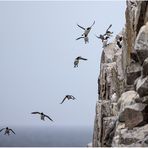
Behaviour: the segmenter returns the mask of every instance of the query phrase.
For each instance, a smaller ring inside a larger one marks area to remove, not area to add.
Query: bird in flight
[[[7,134],[9,136],[10,135],[10,131],[14,134],[16,133],[11,129],[7,127],[6,128],[2,128],[0,131],[0,132],[4,130],[5,130],[4,136],[5,135]]]
[[[71,100],[69,99],[75,100],[76,98],[74,96],[70,95],[66,95],[60,104],[62,104],[66,99]]]
[[[88,35],[84,35],[84,36],[79,37],[75,40],[84,39],[85,44],[90,42],[89,41]]]
[[[109,31],[109,30],[112,26],[112,25],[111,23],[103,36],[105,36],[105,35],[109,37],[111,37],[113,33],[114,32]]]
[[[79,57],[75,58],[74,64],[74,68],[77,67],[78,67],[79,61],[80,60],[88,60],[85,58],[80,57],[82,56],[77,56]]]
[[[42,112],[33,112],[30,114],[39,114],[41,116],[41,120],[43,120],[44,122],[45,118],[45,117],[52,121],[54,121],[47,115],[46,115]]]
[[[89,27],[85,28],[81,26],[78,24],[76,25],[79,27],[84,30],[84,32],[81,37],[80,37],[75,40],[78,40],[84,38],[85,44],[89,42],[88,35],[92,27],[95,23],[95,20],[92,25]]]

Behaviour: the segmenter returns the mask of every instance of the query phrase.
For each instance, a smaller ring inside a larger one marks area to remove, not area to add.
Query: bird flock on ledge
[[[110,25],[109,26],[103,35],[101,33],[99,36],[95,35],[97,38],[101,40],[103,45],[102,47],[105,48],[107,45],[108,47],[108,40],[111,36],[112,37],[113,32],[109,31],[109,30],[112,26],[112,24]],[[77,24],[77,26],[81,28],[83,30],[84,30],[83,34],[75,40],[84,39],[85,44],[88,43],[89,43],[89,39],[88,36],[91,30],[95,23],[95,20],[92,25],[89,27],[87,27],[85,28]],[[44,121],[45,121],[45,117],[51,121],[53,121],[50,117],[42,112],[33,112],[30,114],[36,114],[40,115],[40,119]],[[79,56],[75,58],[74,63],[74,68],[78,67],[78,65],[80,60],[87,60],[87,59],[80,56]],[[8,135],[9,137],[11,131],[14,135],[16,133],[11,129],[7,127],[6,128],[2,128],[0,131],[1,133],[4,129],[5,130],[4,135]],[[121,41],[122,43],[122,36],[117,36],[116,39],[116,43],[119,48],[123,47],[122,46]],[[75,100],[76,98],[74,96],[70,95],[66,95],[60,104],[62,104],[66,99],[69,100]]]

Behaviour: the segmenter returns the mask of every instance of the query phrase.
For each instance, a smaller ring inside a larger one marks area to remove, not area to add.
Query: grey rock
[[[136,83],[136,90],[140,96],[141,97],[147,96],[148,94],[148,76],[143,78],[141,75],[140,79],[139,77]]]
[[[144,61],[143,65],[142,66],[142,77],[146,77],[148,74],[148,59],[147,57]]]

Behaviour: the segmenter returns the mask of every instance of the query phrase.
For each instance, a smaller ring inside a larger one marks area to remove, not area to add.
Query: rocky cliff
[[[99,146],[148,146],[148,1],[126,1],[127,6],[125,14],[126,20],[125,26],[119,34],[115,37],[114,41],[104,48],[102,54],[100,68],[100,73],[98,81],[98,100],[96,106],[96,113],[94,125],[94,129],[92,145],[96,147]]]

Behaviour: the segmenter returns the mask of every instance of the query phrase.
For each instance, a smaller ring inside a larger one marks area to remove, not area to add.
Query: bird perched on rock
[[[84,38],[85,44],[89,42],[88,35],[92,27],[95,23],[95,20],[92,25],[89,27],[85,28],[77,24],[77,26],[84,30],[84,34],[83,32],[82,37],[77,38],[76,40],[78,40]]]
[[[33,112],[30,114],[39,114],[41,116],[41,120],[43,120],[44,122],[45,118],[45,117],[52,121],[54,121],[47,115],[46,115],[42,112]]]
[[[70,95],[66,95],[60,104],[62,104],[66,99],[71,100],[69,99],[75,100],[76,98],[74,96]]]
[[[9,136],[10,135],[10,131],[14,134],[16,133],[11,129],[7,127],[6,128],[2,128],[0,131],[0,132],[4,130],[5,130],[4,136],[5,135],[7,134]]]
[[[122,46],[122,39],[123,41],[122,36],[118,35],[116,37],[116,42],[118,47],[121,48]]]
[[[74,68],[77,67],[78,67],[79,61],[80,60],[88,60],[85,58],[80,57],[82,56],[77,56],[79,57],[75,58],[74,64]]]

